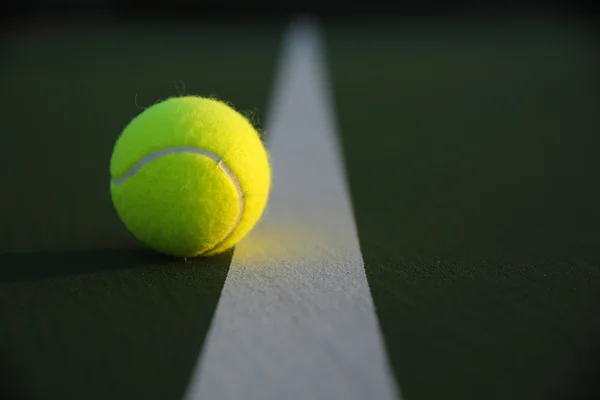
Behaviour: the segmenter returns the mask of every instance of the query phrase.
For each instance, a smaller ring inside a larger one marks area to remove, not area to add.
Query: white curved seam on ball
[[[201,252],[200,254],[212,251],[228,239],[237,227],[242,217],[244,208],[244,195],[239,181],[233,172],[221,158],[216,154],[204,149],[190,146],[179,146],[156,151],[144,157],[122,175],[121,177],[112,179],[113,184],[118,186],[131,177],[136,173],[144,166],[166,155],[185,153],[194,154],[204,156],[216,162],[221,171],[227,175],[234,186],[238,195],[239,203],[239,211],[233,225],[224,237],[212,247]]]
[[[189,153],[201,155],[211,159],[217,163],[221,160],[219,156],[207,150],[190,146],[181,146],[177,147],[168,148],[156,151],[144,157],[128,170],[119,178],[113,178],[112,182],[116,185],[119,185],[139,171],[142,167],[166,155],[181,153]]]
[[[237,227],[242,217],[244,209],[244,195],[240,183],[237,178],[233,172],[221,158],[218,162],[219,168],[229,177],[231,181],[234,185],[238,195],[239,203],[239,210],[238,214],[234,223],[223,239],[218,242],[211,248],[202,252],[201,254],[212,251],[219,246],[224,242],[230,237]]]

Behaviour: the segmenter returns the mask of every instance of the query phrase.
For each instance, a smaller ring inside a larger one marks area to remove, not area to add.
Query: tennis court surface
[[[256,399],[554,400],[600,398],[594,390],[600,371],[599,331],[600,291],[600,107],[597,36],[583,24],[553,19],[500,19],[483,23],[418,22],[323,23],[310,20],[255,24],[134,23],[109,20],[33,23],[5,32],[0,41],[0,109],[2,113],[0,240],[0,346],[3,399],[169,400]],[[183,94],[215,96],[233,104],[259,127],[273,163],[273,190],[267,212],[258,227],[234,249],[217,257],[181,260],[160,255],[142,247],[122,225],[110,202],[108,165],[112,147],[122,128],[145,107],[162,99]]]

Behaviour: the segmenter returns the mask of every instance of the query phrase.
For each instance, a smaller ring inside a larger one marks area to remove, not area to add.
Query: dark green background
[[[329,63],[340,131],[365,264],[392,367],[406,399],[575,399],[592,384],[599,305],[600,262],[598,123],[599,90],[596,36],[579,25],[544,21],[489,21],[477,24],[424,22],[326,26],[326,56]],[[181,261],[158,256],[139,247],[117,219],[108,196],[108,158],[120,129],[143,107],[169,96],[185,93],[220,96],[248,113],[262,129],[283,33],[283,24],[223,26],[207,24],[190,25],[96,24],[83,28],[60,25],[5,34],[1,42],[0,86],[4,144],[0,148],[0,171],[3,183],[0,229],[0,348],[12,373],[19,374],[32,399],[177,399],[182,394],[200,350],[229,265],[230,254],[207,260]]]
[[[599,320],[600,256],[600,171],[598,123],[599,90],[592,37],[580,28],[528,21],[505,24],[454,26],[421,25],[331,29],[329,39],[332,70],[340,124],[367,273],[392,362],[406,399],[523,399],[574,398],[560,392],[585,389],[572,375],[572,368],[593,368],[586,356]]]

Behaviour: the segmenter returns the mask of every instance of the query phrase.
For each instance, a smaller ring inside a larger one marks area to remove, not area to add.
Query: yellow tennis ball
[[[116,141],[110,162],[110,188],[113,204],[123,223],[141,242],[158,251],[175,256],[187,257],[213,255],[231,248],[250,231],[260,218],[266,205],[270,189],[271,175],[267,153],[257,131],[245,117],[226,104],[218,100],[193,96],[169,98],[146,109],[129,123]]]

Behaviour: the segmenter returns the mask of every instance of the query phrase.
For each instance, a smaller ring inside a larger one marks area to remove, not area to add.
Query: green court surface
[[[548,21],[513,21],[455,25],[429,22],[404,24],[325,25],[323,31],[337,122],[365,268],[393,375],[406,400],[447,399],[579,399],[594,379],[600,300],[600,163],[598,156],[600,92],[596,37],[577,24]],[[8,382],[27,399],[181,399],[208,331],[231,260],[231,252],[210,259],[173,260],[143,249],[123,227],[110,203],[108,163],[113,143],[123,126],[144,107],[166,97],[184,93],[217,96],[245,111],[264,132],[271,89],[276,72],[285,24],[166,26],[122,23],[12,31],[0,40],[0,108],[3,120],[0,171],[3,184],[0,222],[0,349]]]
[[[596,184],[600,177],[598,125],[599,86],[589,41],[580,32],[527,24],[511,28],[442,28],[331,30],[330,56],[340,124],[366,270],[393,366],[406,399],[470,398],[539,399],[555,395],[560,386],[573,384],[572,368],[582,367],[598,321],[600,276],[599,263],[600,190]]]

